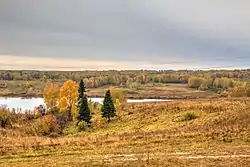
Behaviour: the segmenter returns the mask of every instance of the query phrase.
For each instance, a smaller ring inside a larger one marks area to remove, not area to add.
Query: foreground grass
[[[32,136],[24,136],[14,130],[1,130],[0,157],[0,164],[3,166],[247,166],[250,162],[250,102],[247,98],[241,100],[208,101],[196,102],[171,102],[140,104],[131,104],[121,107],[118,111],[119,117],[115,119],[109,124],[94,114],[94,123],[93,128],[85,132],[62,137],[55,138]]]

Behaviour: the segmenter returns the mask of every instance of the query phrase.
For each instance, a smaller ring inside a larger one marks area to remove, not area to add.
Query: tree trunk
[[[68,120],[71,121],[72,121],[72,113],[71,115],[72,111],[71,112],[72,108],[72,105],[69,106],[68,116]]]

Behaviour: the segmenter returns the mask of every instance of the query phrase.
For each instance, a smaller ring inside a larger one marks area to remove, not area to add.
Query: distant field
[[[248,166],[250,162],[250,99],[246,99],[230,100],[231,99],[216,101],[211,100],[195,101],[166,102],[142,104],[127,104],[118,110],[118,117],[113,120],[109,124],[99,118],[97,114],[94,114],[94,124],[91,130],[71,135],[55,138],[32,136],[25,136],[16,129],[1,129],[0,138],[0,166],[67,166]]]
[[[219,95],[211,91],[202,91],[190,88],[189,88],[187,84],[144,84],[146,85],[142,85],[135,89],[121,88],[125,92],[126,92],[128,98],[155,98],[174,99],[179,99],[202,98],[219,97]],[[88,94],[91,96],[102,96],[107,88],[109,87],[100,87],[102,88],[97,88],[89,89]]]
[[[118,87],[121,89],[125,92],[127,97],[130,98],[156,98],[175,99],[206,98],[214,97],[218,97],[219,95],[211,91],[202,91],[195,89],[189,88],[187,84],[162,84],[159,83],[155,84],[149,84],[139,85],[135,88],[130,88]],[[26,96],[35,97],[41,97],[42,93],[45,83],[36,81],[3,81],[0,83],[6,83],[7,86],[5,87],[0,88],[0,96],[15,96],[28,97]],[[95,88],[91,88],[87,90],[88,95],[92,97],[103,97],[105,92],[108,88],[110,86],[101,86],[103,87]],[[64,83],[60,82],[56,82],[60,86]]]

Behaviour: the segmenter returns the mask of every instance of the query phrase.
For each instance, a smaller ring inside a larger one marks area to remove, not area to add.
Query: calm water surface
[[[18,108],[24,110],[33,110],[35,106],[37,106],[41,104],[44,104],[43,98],[31,98],[27,99],[21,98],[3,97],[0,97],[0,105],[7,105],[7,107],[11,109],[13,108],[17,109]],[[170,100],[156,99],[128,99],[127,102],[130,103],[148,102],[168,101]],[[93,102],[102,103],[103,99],[104,98],[88,98]]]

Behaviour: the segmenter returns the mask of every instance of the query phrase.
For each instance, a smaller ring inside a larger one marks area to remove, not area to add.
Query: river
[[[0,105],[5,105],[10,109],[21,109],[22,111],[27,110],[33,110],[35,106],[42,105],[44,104],[43,98],[24,98],[6,97],[0,97]],[[127,103],[134,103],[151,102],[168,101],[170,100],[162,99],[127,99]],[[102,104],[103,98],[89,98],[92,102],[96,102]]]

